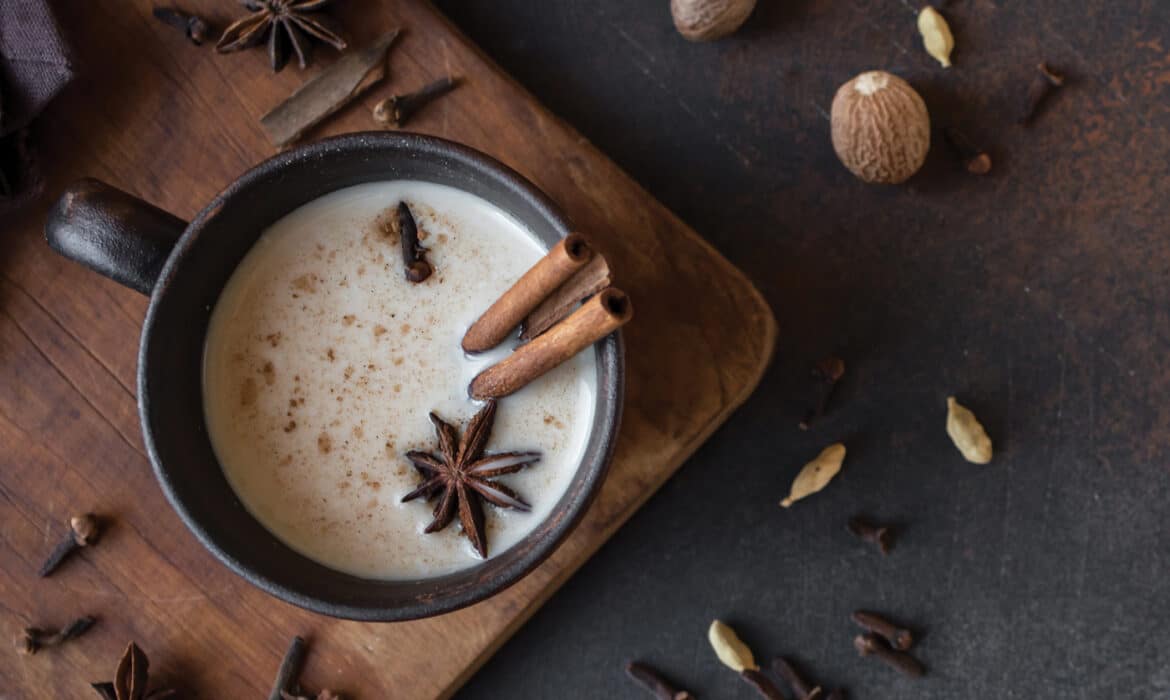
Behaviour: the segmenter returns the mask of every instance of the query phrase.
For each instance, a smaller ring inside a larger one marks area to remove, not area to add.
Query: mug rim
[[[586,470],[580,497],[558,505],[512,548],[520,547],[546,523],[554,521],[549,533],[493,575],[442,597],[418,596],[408,604],[390,607],[352,604],[298,591],[260,572],[222,547],[190,510],[169,476],[157,447],[151,420],[152,398],[148,388],[150,361],[150,340],[160,313],[161,300],[167,295],[178,269],[193,249],[203,228],[222,210],[226,202],[280,170],[323,157],[368,152],[372,148],[393,149],[454,162],[496,179],[520,196],[563,237],[573,229],[557,205],[532,182],[494,158],[468,146],[439,137],[408,132],[355,132],[316,141],[277,154],[255,165],[224,187],[190,222],[168,256],[151,293],[142,328],[137,360],[137,384],[139,416],[146,449],[156,478],[172,508],[200,543],[219,561],[253,585],[275,597],[308,610],[333,617],[363,621],[400,621],[430,617],[463,608],[498,594],[523,578],[555,552],[585,515],[597,495],[612,462],[622,415],[625,385],[625,340],[620,330],[596,344],[599,367],[607,369],[612,381],[597,385],[593,429],[602,428],[601,449],[591,463],[586,452],[573,474]],[[478,560],[459,574],[489,560]],[[490,558],[509,556],[507,550]],[[327,566],[322,566],[341,575],[348,575]],[[275,539],[288,546],[261,524]],[[376,584],[380,579],[364,579]]]

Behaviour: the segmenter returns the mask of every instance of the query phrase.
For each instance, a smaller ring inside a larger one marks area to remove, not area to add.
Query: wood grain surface
[[[628,330],[628,384],[624,426],[611,476],[581,526],[551,559],[516,586],[486,602],[442,618],[389,625],[342,622],[308,613],[263,594],[221,567],[191,536],[163,499],[144,454],[135,402],[135,355],[146,299],[49,252],[41,232],[46,206],[66,182],[88,174],[102,179],[188,218],[234,177],[272,152],[257,120],[335,55],[318,46],[316,66],[270,74],[264,50],[222,57],[152,20],[148,1],[107,0],[72,4],[63,16],[81,76],[37,125],[49,180],[43,199],[0,226],[0,629],[11,635],[27,624],[58,625],[84,612],[101,618],[93,632],[69,646],[21,659],[10,646],[0,649],[0,698],[90,698],[89,681],[109,680],[125,643],[136,640],[151,657],[152,677],[185,689],[188,697],[262,697],[291,635],[310,638],[306,686],[335,688],[358,698],[425,698],[449,695],[748,397],[770,358],[776,330],[768,306],[742,275],[582,138],[551,115],[474,49],[430,6],[417,0],[342,4],[337,13],[358,48],[394,25],[406,32],[392,53],[389,79],[308,137],[372,128],[369,110],[376,100],[452,72],[467,83],[419,115],[411,128],[463,141],[502,160],[536,182],[597,242],[639,310]],[[115,521],[98,546],[67,563],[52,579],[38,580],[34,573],[72,513],[92,509]],[[232,4],[204,0],[184,3],[225,27]]]

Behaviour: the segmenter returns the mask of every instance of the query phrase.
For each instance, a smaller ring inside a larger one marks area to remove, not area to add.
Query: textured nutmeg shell
[[[924,101],[904,79],[883,71],[871,71],[860,74],[839,88],[833,100],[831,114],[831,135],[834,148],[842,163],[861,180],[874,183],[896,184],[908,180],[922,165],[930,146],[930,120]]]
[[[682,36],[691,41],[710,41],[725,37],[733,33],[744,23],[755,7],[757,0],[671,0],[671,11],[675,26]]]

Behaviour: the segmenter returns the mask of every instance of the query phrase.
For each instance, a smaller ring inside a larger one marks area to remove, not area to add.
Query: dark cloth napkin
[[[46,0],[0,0],[0,227],[3,222],[3,215],[31,198],[41,184],[32,147],[29,128],[35,118],[74,76],[70,51],[63,38],[55,18]]]

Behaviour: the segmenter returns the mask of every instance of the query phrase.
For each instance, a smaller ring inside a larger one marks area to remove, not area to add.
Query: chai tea
[[[277,539],[326,566],[369,579],[415,579],[444,575],[479,562],[456,520],[442,531],[424,535],[435,503],[399,501],[423,481],[404,455],[414,449],[438,453],[430,411],[462,429],[482,405],[467,398],[470,380],[516,347],[512,340],[488,353],[468,357],[459,341],[480,313],[542,256],[546,248],[522,225],[497,207],[467,192],[426,182],[388,180],[339,190],[300,207],[268,228],[234,271],[212,312],[204,356],[204,406],[210,438],[226,477],[243,504]],[[565,492],[581,460],[593,418],[597,371],[594,351],[589,349],[499,403],[486,452],[537,451],[541,459],[522,471],[494,478],[532,506],[527,513],[484,504],[488,557],[502,553],[542,523]],[[408,282],[391,217],[402,201],[410,206],[433,273],[422,283]]]

